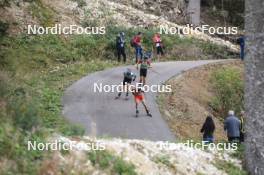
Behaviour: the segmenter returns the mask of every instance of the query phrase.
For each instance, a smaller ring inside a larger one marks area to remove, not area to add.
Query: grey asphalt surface
[[[85,129],[86,135],[108,137],[117,137],[133,139],[142,139],[156,141],[171,141],[175,140],[175,136],[171,133],[167,124],[163,119],[160,113],[156,100],[157,93],[151,92],[145,92],[146,99],[146,103],[154,117],[150,118],[146,114],[141,104],[139,109],[140,111],[138,119],[135,116],[135,106],[132,94],[129,94],[129,99],[125,101],[125,94],[124,92],[119,100],[114,100],[118,93],[94,92],[94,83],[106,85],[117,85],[121,83],[123,79],[123,73],[128,67],[132,69],[132,71],[137,73],[137,81],[139,81],[139,74],[135,67],[136,66],[123,66],[102,71],[90,74],[76,82],[68,88],[66,90],[62,100],[63,106],[63,115],[71,122],[82,125]],[[153,63],[152,68],[148,71],[147,84],[150,85],[155,85],[160,84],[174,76],[179,74],[183,71],[206,64],[223,60],[202,60],[200,61],[183,61],[169,62]]]

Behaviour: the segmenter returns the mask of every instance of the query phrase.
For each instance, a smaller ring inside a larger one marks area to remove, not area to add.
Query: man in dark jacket
[[[231,142],[235,141],[239,141],[240,135],[240,120],[235,116],[234,111],[230,110],[228,113],[228,117],[225,119],[224,124],[224,129],[227,133],[228,141]]]
[[[119,34],[118,35],[116,39],[116,46],[117,50],[118,62],[120,62],[121,56],[122,54],[123,58],[123,61],[126,62],[126,58],[125,47],[125,36],[124,32],[122,32]]]
[[[243,62],[244,58],[245,53],[244,52],[245,48],[244,50],[245,46],[245,40],[244,36],[242,36],[238,38],[238,42],[240,46],[240,57]]]

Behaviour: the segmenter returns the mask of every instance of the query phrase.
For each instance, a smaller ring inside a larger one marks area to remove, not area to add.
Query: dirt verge
[[[175,135],[179,139],[191,139],[198,140],[202,138],[202,133],[201,135],[200,130],[205,119],[208,114],[211,114],[211,110],[209,106],[209,103],[212,99],[214,95],[210,81],[210,77],[213,72],[218,69],[221,69],[225,67],[232,67],[236,68],[243,69],[243,63],[238,60],[225,62],[206,65],[201,67],[192,69],[182,74],[167,81],[166,84],[170,84],[172,87],[172,93],[163,93],[158,95],[158,102],[161,113],[164,118],[167,122],[170,128]],[[225,116],[222,118],[213,117],[216,125],[215,138],[217,140],[226,140],[225,133],[223,129],[223,119]]]

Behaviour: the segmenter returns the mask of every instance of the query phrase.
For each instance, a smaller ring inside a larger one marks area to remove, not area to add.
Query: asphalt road
[[[156,97],[157,93],[149,92],[145,93],[146,98],[146,102],[153,116],[152,118],[146,116],[145,112],[142,106],[140,106],[140,113],[138,118],[135,117],[135,106],[132,94],[129,94],[129,100],[125,100],[125,94],[123,93],[120,99],[115,100],[117,93],[94,92],[94,83],[106,85],[116,85],[121,83],[123,79],[123,72],[129,67],[138,75],[136,82],[139,78],[136,68],[134,66],[124,66],[110,69],[90,74],[76,82],[66,90],[62,100],[63,106],[63,115],[71,122],[82,125],[86,131],[86,135],[109,137],[117,137],[135,139],[141,139],[157,141],[171,141],[175,140],[175,136],[171,133],[167,124],[163,119],[159,111],[156,101]],[[173,76],[177,75],[186,70],[209,63],[216,62],[216,60],[206,60],[202,61],[188,61],[166,62],[156,63],[152,64],[152,68],[148,72],[147,83],[148,85],[161,84]]]

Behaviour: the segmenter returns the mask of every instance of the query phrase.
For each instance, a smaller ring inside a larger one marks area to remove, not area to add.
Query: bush
[[[132,164],[126,162],[120,157],[113,155],[109,152],[105,150],[101,151],[93,151],[88,153],[88,157],[91,162],[94,165],[92,166],[99,165],[100,168],[104,170],[105,169],[110,168],[114,175],[115,174],[119,174],[134,175],[138,174],[135,171],[135,166]]]
[[[212,101],[210,105],[216,114],[222,116],[220,117],[224,117],[228,112],[231,109],[237,112],[240,112],[244,107],[243,108],[244,100],[244,80],[243,80],[241,71],[237,69],[233,68],[224,68],[219,70],[218,70],[213,73],[211,78],[211,82],[213,87],[213,89],[216,95],[214,99]]]
[[[27,151],[27,141],[31,140],[35,140],[40,142],[44,142],[44,137],[40,130],[34,133],[24,133],[22,132],[14,126],[9,124],[10,123],[6,120],[4,124],[1,119],[0,126],[0,154],[2,160],[7,160],[6,166],[2,166],[3,169],[0,169],[0,174],[8,174],[13,175],[17,174],[26,175],[30,175],[37,174],[37,171],[45,153],[42,151],[37,150],[33,150]]]
[[[60,128],[60,132],[61,131],[63,135],[68,136],[80,136],[84,135],[85,131],[85,130],[82,126],[74,124],[72,124],[68,123],[68,124]]]
[[[14,125],[24,130],[29,131],[30,131],[40,125],[41,120],[39,116],[39,110],[38,112],[39,107],[36,105],[39,104],[35,101],[37,100],[28,101],[24,98],[26,97],[22,95],[18,97],[14,97],[9,101],[8,106],[8,113],[11,114]]]
[[[0,37],[2,37],[7,34],[7,31],[9,27],[9,24],[5,22],[1,21],[0,22]]]

